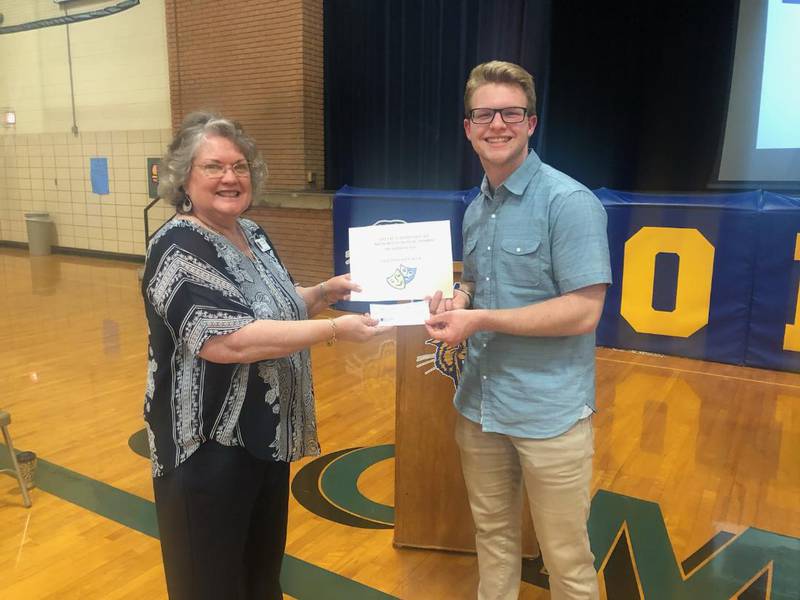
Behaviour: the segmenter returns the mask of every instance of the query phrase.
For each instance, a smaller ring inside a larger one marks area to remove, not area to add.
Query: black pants
[[[240,447],[226,447],[212,441],[203,444],[190,458],[173,471],[153,480],[163,559],[170,600],[282,600],[279,576],[285,547],[288,510],[289,463],[260,461]]]

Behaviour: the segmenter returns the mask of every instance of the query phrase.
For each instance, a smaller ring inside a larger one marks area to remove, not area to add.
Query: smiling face
[[[249,177],[236,177],[232,168],[237,162],[245,161],[244,155],[232,141],[224,137],[208,136],[201,142],[195,154],[189,178],[184,187],[192,201],[193,211],[201,220],[222,224],[230,224],[250,206],[252,195],[252,185]],[[225,168],[221,178],[207,177],[200,166],[217,163]]]
[[[503,121],[500,114],[496,113],[489,124],[474,124],[468,118],[464,120],[465,132],[479,158],[489,180],[493,187],[497,187],[526,160],[528,149],[528,141],[536,126],[537,120],[536,115],[528,116],[522,123],[508,124]],[[518,85],[499,83],[486,83],[475,90],[470,99],[470,108],[490,108],[525,107],[528,103],[523,89]]]

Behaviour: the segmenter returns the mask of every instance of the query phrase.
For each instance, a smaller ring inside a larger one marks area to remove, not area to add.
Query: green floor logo
[[[658,504],[599,489],[593,498],[588,526],[595,563],[608,597],[617,600],[645,599],[650,600],[726,600],[737,596],[773,600],[800,600],[800,539],[749,527],[738,536],[723,531],[685,560],[679,563],[674,551]],[[319,458],[305,466],[294,479],[292,489],[296,499],[309,510],[323,517],[346,525],[365,528],[392,528],[394,515],[392,507],[376,503],[363,496],[357,488],[358,477],[370,466],[394,456],[393,444],[373,447],[345,449]],[[547,589],[547,575],[540,560],[523,562],[523,580]]]
[[[588,526],[595,563],[608,597],[615,600],[727,600],[733,597],[764,600],[800,600],[800,539],[750,527],[737,535],[721,531],[682,562],[676,556],[658,504],[599,489],[593,498]],[[393,444],[373,447],[345,449],[316,459],[299,471],[292,483],[292,493],[305,508],[327,519],[350,526],[377,529],[393,528],[394,508],[374,502],[360,494],[357,485],[359,476],[371,466],[394,456]],[[547,575],[540,560],[523,562],[523,580],[539,587],[548,588]],[[144,440],[139,437],[131,440],[131,446],[144,453]]]
[[[377,503],[363,496],[357,486],[359,476],[369,467],[394,456],[394,444],[371,447],[346,449],[322,456],[306,465],[297,473],[292,482],[292,492],[296,500],[308,510],[324,518],[346,525],[369,529],[384,529],[393,528],[394,518],[394,507]]]
[[[623,535],[627,537],[632,559],[632,569],[641,597],[650,600],[696,599],[711,600],[724,600],[758,588],[766,590],[760,597],[772,600],[798,600],[800,596],[800,539],[753,528],[747,529],[710,553],[688,571],[676,559],[660,508],[656,503],[648,502],[599,489],[593,498],[589,523],[590,538],[598,570],[603,572],[609,558]],[[608,597],[612,599],[611,591],[615,583],[606,579]]]

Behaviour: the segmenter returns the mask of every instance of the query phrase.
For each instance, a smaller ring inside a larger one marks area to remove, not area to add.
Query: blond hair
[[[536,99],[533,76],[520,66],[506,61],[490,61],[479,65],[473,68],[466,84],[464,98],[465,114],[469,114],[471,108],[471,97],[478,88],[489,83],[515,85],[519,86],[525,94],[527,99],[527,115],[536,115]]]

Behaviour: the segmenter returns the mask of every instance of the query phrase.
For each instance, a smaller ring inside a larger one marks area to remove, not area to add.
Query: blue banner
[[[655,195],[618,192],[603,188],[595,191],[608,212],[608,234],[614,284],[608,289],[604,310],[597,332],[597,345],[774,369],[800,371],[800,198],[758,191],[732,194],[686,195]],[[348,227],[396,222],[450,220],[454,260],[462,260],[461,225],[465,208],[478,192],[477,188],[459,192],[370,190],[345,187],[335,195],[333,209],[335,268],[337,274],[347,272]],[[342,303],[337,307],[362,312],[368,309],[367,303]]]
[[[683,356],[737,364],[744,364],[753,268],[755,238],[760,192],[723,195],[677,196],[622,193],[603,188],[595,192],[604,204],[609,216],[608,232],[614,284],[608,290],[602,319],[597,331],[598,345]]]
[[[759,222],[755,267],[746,363],[752,366],[796,371],[800,371],[800,316],[798,312],[798,296],[800,292],[800,198],[764,192]]]

